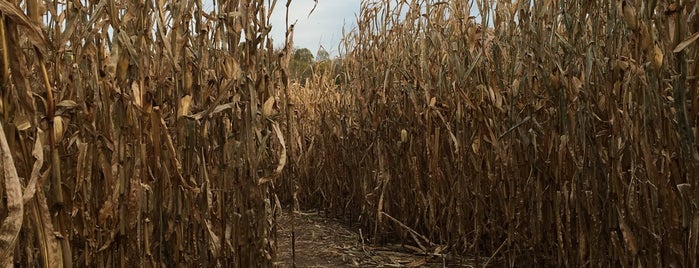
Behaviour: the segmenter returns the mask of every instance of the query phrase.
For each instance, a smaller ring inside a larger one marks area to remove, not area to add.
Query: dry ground
[[[295,250],[297,267],[474,267],[467,261],[462,259],[458,261],[441,256],[427,256],[413,252],[406,248],[399,245],[376,246],[361,242],[367,238],[335,220],[329,219],[315,212],[305,213],[297,213],[294,219],[296,238]],[[276,267],[291,267],[292,260],[291,237],[292,231],[290,214],[285,210],[278,220],[279,225],[278,234],[278,260],[275,264]]]

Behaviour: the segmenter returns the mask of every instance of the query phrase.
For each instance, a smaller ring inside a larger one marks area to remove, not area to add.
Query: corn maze
[[[661,0],[558,0],[476,1],[390,0],[362,1],[355,25],[343,33],[339,58],[301,83],[290,74],[294,32],[292,24],[270,25],[272,13],[281,14],[295,1],[231,0],[214,2],[213,11],[205,9],[202,1],[70,0],[66,1],[0,0],[0,197],[0,267],[278,267],[280,245],[295,247],[294,240],[282,243],[277,230],[295,230],[298,210],[317,210],[361,231],[363,245],[399,244],[429,258],[469,255],[471,266],[546,267],[699,267],[699,190],[698,184],[699,62],[699,1]],[[271,27],[286,29],[283,41],[271,38]],[[291,221],[278,219],[283,213],[291,214]]]

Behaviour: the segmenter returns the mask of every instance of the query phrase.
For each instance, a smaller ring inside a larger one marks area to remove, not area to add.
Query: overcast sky
[[[289,24],[297,23],[294,29],[294,47],[303,48],[308,48],[315,56],[321,45],[329,52],[331,56],[337,56],[338,45],[342,36],[343,25],[349,31],[356,23],[356,16],[359,12],[360,4],[361,0],[319,0],[315,9],[309,17],[309,14],[315,4],[314,0],[292,0],[289,10]],[[276,48],[284,45],[285,35],[286,0],[277,0],[277,4],[272,15],[270,22],[272,29],[271,36],[274,40]],[[212,0],[203,0],[203,5],[205,10],[210,11],[214,8]]]
[[[344,26],[346,32],[356,26],[356,17],[359,13],[361,0],[317,0],[317,6],[313,12],[309,17],[309,12],[314,8],[315,0],[292,0],[289,10],[289,24],[297,23],[294,29],[294,47],[301,48],[308,48],[316,56],[318,49],[322,46],[330,53],[331,57],[338,55],[338,45],[342,37],[342,31]],[[277,0],[277,4],[272,15],[270,22],[272,26],[271,36],[274,40],[276,48],[284,45],[286,7],[285,9],[286,0]],[[205,9],[210,11],[213,7],[212,0],[203,0],[203,4]],[[474,4],[472,11],[472,15],[477,15]]]
[[[294,31],[294,47],[307,48],[315,55],[321,45],[333,56],[337,55],[337,47],[342,36],[343,25],[347,31],[356,25],[356,16],[359,12],[360,4],[360,0],[318,0],[318,4],[309,18],[309,13],[313,8],[314,4],[314,0],[292,0],[289,10],[289,23],[297,22]],[[285,30],[285,7],[286,1],[279,0],[274,12],[270,21],[273,27],[271,34],[275,41],[275,46],[279,46],[283,45]]]

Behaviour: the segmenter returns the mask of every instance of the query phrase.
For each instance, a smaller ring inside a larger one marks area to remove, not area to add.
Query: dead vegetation
[[[299,172],[298,194],[301,204],[319,205],[338,216],[360,222],[374,242],[399,240],[429,253],[441,249],[477,255],[481,266],[492,257],[506,261],[505,265],[691,267],[697,266],[699,221],[696,144],[699,102],[697,89],[697,1],[414,1],[364,1],[355,29],[346,34],[343,45],[345,84],[334,84],[319,76],[305,89],[298,89],[299,121],[295,167]],[[481,18],[470,17],[471,4],[480,11]]]
[[[315,207],[363,227],[363,235],[373,243],[394,243],[425,256],[440,256],[445,252],[476,256],[475,265],[698,267],[699,220],[696,146],[699,106],[697,50],[699,1],[582,0],[488,1],[363,1],[356,28],[345,35],[339,72],[316,73],[303,87],[290,85],[288,70],[293,34],[290,27],[283,49],[274,51],[268,20],[273,8],[284,8],[283,2],[258,0],[217,1],[214,12],[204,13],[201,1],[16,1],[0,2],[1,161],[0,266],[12,263],[24,267],[200,266],[264,267],[275,265],[278,228],[294,230],[304,219],[276,221],[282,199],[303,207]],[[480,19],[471,16],[471,7],[480,10]]]
[[[268,19],[274,6],[266,1],[217,1],[214,12],[204,13],[201,1],[48,1],[0,1],[0,38],[2,81],[2,124],[8,145],[1,139],[4,169],[0,192],[5,199],[0,210],[0,261],[24,267],[152,267],[182,265],[245,267],[271,266],[275,258],[273,213],[279,206],[272,186],[286,163],[286,151],[277,102],[286,86],[287,49],[273,51]]]

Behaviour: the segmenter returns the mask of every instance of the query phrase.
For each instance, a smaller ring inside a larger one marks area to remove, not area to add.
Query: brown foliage
[[[91,1],[47,1],[28,0],[23,3],[27,13],[20,9],[19,1],[0,2],[0,48],[2,52],[2,125],[8,141],[0,134],[4,168],[0,191],[8,200],[0,208],[0,256],[15,256],[1,259],[25,267],[85,266],[90,267],[136,266],[149,267],[184,265],[248,267],[271,266],[275,255],[274,212],[279,209],[273,185],[286,164],[285,142],[276,116],[281,90],[287,86],[288,44],[280,54],[273,51],[268,19],[273,8],[268,1],[225,1],[217,5],[214,12],[204,13],[201,1],[145,1],[117,0]]]
[[[696,18],[696,0],[667,15],[668,1],[532,1],[491,1],[407,1],[364,1],[357,22],[359,26],[344,37],[344,70],[348,83],[339,86],[322,79],[313,80],[305,89],[296,90],[299,124],[291,140],[299,147],[292,153],[299,177],[298,199],[305,205],[322,205],[330,211],[361,222],[379,242],[397,236],[430,252],[440,244],[453,250],[502,259],[509,264],[532,264],[577,267],[584,266],[697,266],[699,221],[696,131],[699,102],[696,36],[691,36],[696,29],[686,29],[686,18]],[[470,2],[474,3],[483,16],[481,22],[470,16]]]

